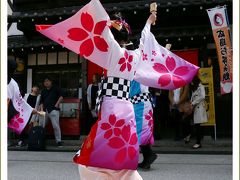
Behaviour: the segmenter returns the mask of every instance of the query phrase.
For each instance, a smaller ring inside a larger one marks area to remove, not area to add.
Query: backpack
[[[41,126],[36,126],[32,127],[29,131],[28,144],[28,150],[33,151],[40,151],[45,150],[45,132],[43,127]]]

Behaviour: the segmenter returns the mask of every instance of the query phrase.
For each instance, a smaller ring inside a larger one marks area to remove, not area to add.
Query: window
[[[53,84],[54,84],[60,87],[62,91],[65,98],[79,98],[79,91],[81,91],[82,83],[81,85],[82,79],[81,70],[81,66],[80,64],[78,65],[74,65],[74,67],[70,65],[66,66],[67,65],[54,65],[50,66],[50,65],[42,67],[34,68],[33,71],[33,85],[37,84],[40,88],[40,90],[44,88],[43,85],[43,80],[46,76],[50,76],[53,80]]]

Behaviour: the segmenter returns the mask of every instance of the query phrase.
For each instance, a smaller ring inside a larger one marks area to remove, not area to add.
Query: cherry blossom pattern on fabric
[[[17,105],[17,109],[15,109],[19,111],[17,112],[22,112],[22,114],[24,110],[21,108],[21,104],[23,103],[23,99],[21,94],[20,93],[18,94],[19,98],[15,100],[15,101]],[[20,115],[23,116],[23,114]]]
[[[153,114],[151,110],[149,110],[148,114],[145,115],[145,119],[149,122],[148,123],[149,128],[151,128],[151,132],[153,133]]]
[[[120,66],[120,71],[122,72],[126,70],[126,69],[130,72],[132,68],[132,65],[131,64],[133,60],[133,56],[128,54],[128,53],[126,50],[124,53],[124,57],[120,58],[118,63]]]
[[[116,120],[116,116],[113,114],[112,113],[109,117],[109,123],[102,123],[101,125],[101,129],[106,131],[104,135],[104,138],[108,139],[114,134],[115,136],[119,136],[121,133],[121,127],[124,125],[125,121],[126,120],[122,119]]]
[[[144,53],[143,49],[142,52],[142,59],[143,61],[148,60],[148,56],[147,58],[148,55]]]
[[[146,61],[150,59],[152,61],[154,61],[156,56],[157,56],[157,52],[154,50],[152,50],[152,54],[150,55],[152,55],[150,58],[146,52],[146,55],[142,49],[142,60],[145,61]]]
[[[20,123],[21,124],[25,121],[20,117],[20,113],[17,114],[11,119],[9,123],[10,125],[11,126],[15,128],[16,129],[18,129],[20,127]]]
[[[125,124],[125,120],[124,119],[116,120],[116,116],[112,113],[109,117],[109,123],[104,123],[101,125],[101,129],[106,130],[107,130],[104,136],[107,140],[108,138],[108,144],[111,148],[116,149],[118,149],[115,158],[116,163],[123,163],[128,156],[130,159],[134,159],[135,155],[136,157],[137,152],[134,146],[136,145],[137,141],[137,134],[135,133],[131,133],[131,130],[130,125],[123,125]]]
[[[89,56],[93,53],[95,45],[97,49],[103,52],[107,52],[109,47],[107,43],[104,38],[101,37],[101,35],[103,31],[106,26],[107,21],[100,21],[95,24],[94,25],[94,21],[92,17],[89,13],[85,12],[87,13],[82,13],[80,16],[80,24],[81,24],[83,28],[77,27],[72,28],[68,30],[69,36],[68,34],[68,38],[74,41],[83,41],[79,48],[79,51],[80,55],[88,57]]]
[[[189,70],[187,66],[182,66],[176,67],[176,62],[174,58],[175,57],[168,56],[166,59],[166,67],[164,64],[158,63],[154,63],[153,68],[156,71],[162,74],[158,80],[158,84],[163,87],[169,85],[172,81],[175,88],[177,88],[183,86],[186,84],[185,80],[180,77],[188,74],[189,72]]]

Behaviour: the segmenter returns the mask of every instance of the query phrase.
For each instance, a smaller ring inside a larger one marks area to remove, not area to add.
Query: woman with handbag
[[[193,121],[194,127],[196,131],[196,144],[195,144],[191,147],[195,149],[201,148],[201,142],[202,132],[201,125],[202,123],[206,123],[208,118],[207,117],[207,113],[205,107],[205,89],[200,80],[198,76],[195,76],[193,80],[190,84],[190,88],[192,91],[191,102],[193,110]]]

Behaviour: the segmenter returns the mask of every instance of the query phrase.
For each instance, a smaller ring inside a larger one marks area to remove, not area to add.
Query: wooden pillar
[[[80,135],[86,135],[86,121],[88,120],[87,117],[88,117],[87,114],[87,95],[86,97],[87,93],[87,60],[82,57],[80,57],[81,59],[80,58],[81,64],[81,72],[82,82],[81,86],[82,88],[82,105],[80,119]]]

